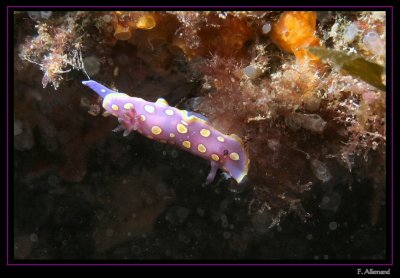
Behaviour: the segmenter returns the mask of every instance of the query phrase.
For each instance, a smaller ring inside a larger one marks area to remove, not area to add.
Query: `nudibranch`
[[[228,135],[224,134],[212,127],[206,118],[199,114],[169,106],[166,100],[160,98],[155,102],[149,102],[141,98],[132,97],[124,93],[117,92],[110,89],[93,80],[90,80],[81,82],[90,88],[103,98],[103,108],[110,114],[118,118],[120,125],[116,130],[124,130],[125,136],[134,130],[149,138],[160,142],[173,144],[180,148],[203,158],[211,161],[211,170],[207,178],[207,183],[213,182],[218,168],[222,169],[235,179],[239,184],[248,173],[249,160],[247,152],[240,138],[234,134]]]

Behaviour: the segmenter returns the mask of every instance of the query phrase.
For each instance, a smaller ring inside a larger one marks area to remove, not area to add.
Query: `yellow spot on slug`
[[[157,99],[156,103],[159,104],[169,105],[168,104],[168,103],[165,99],[161,98],[158,98],[160,99]]]
[[[176,136],[174,133],[170,133],[169,135],[172,139],[173,138]]]
[[[184,125],[180,124],[177,125],[177,130],[178,132],[183,134],[186,133],[187,133],[187,129]]]
[[[154,113],[155,109],[154,106],[149,105],[145,105],[144,108],[146,112],[150,113]]]
[[[185,110],[181,110],[181,112],[183,116],[185,119],[188,118],[188,112]]]
[[[182,145],[187,148],[190,148],[191,146],[191,142],[189,141],[183,141]]]
[[[236,161],[239,160],[240,157],[238,156],[240,155],[234,152],[232,152],[229,156],[231,159]]]
[[[141,121],[145,121],[146,119],[147,118],[143,115],[140,115],[140,119]]]
[[[111,115],[111,113],[106,110],[107,111],[104,111],[102,115],[105,117],[107,117]]]
[[[151,132],[155,135],[159,135],[162,131],[162,129],[161,128],[157,126],[153,126],[151,129]]]
[[[224,137],[220,136],[218,136],[217,139],[218,141],[223,142],[225,141]]]
[[[114,104],[111,106],[112,110],[116,111],[120,110],[119,109],[118,105]]]
[[[151,139],[155,138],[153,136],[149,135],[147,135],[147,138]]]
[[[174,111],[171,109],[167,109],[166,111],[165,109],[165,113],[170,116],[174,115]]]
[[[125,108],[123,109],[129,110],[133,108],[135,106],[131,103],[125,103],[123,107]]]
[[[206,148],[203,144],[199,144],[198,147],[198,151],[202,153],[204,153],[208,150]]]
[[[212,154],[211,157],[214,161],[219,161],[219,156],[215,154]]]
[[[204,137],[209,137],[211,133],[210,130],[206,129],[202,129],[200,132],[200,134]]]

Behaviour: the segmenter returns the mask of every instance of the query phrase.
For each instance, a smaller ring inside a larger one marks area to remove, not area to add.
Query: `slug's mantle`
[[[116,92],[102,85],[95,81],[90,80],[81,82],[90,88],[103,98],[103,108],[109,113],[116,117],[121,125],[116,130],[124,130],[124,136],[128,135],[132,130],[137,131],[150,139],[153,139],[162,143],[167,143],[176,145],[180,148],[203,158],[211,161],[211,170],[207,178],[207,184],[214,180],[218,167],[231,175],[238,183],[242,182],[248,171],[249,160],[248,155],[240,138],[234,134],[228,135],[224,134],[212,127],[204,116],[188,111],[169,106],[166,100],[160,98],[155,102],[149,102],[137,97],[131,97],[126,94]]]

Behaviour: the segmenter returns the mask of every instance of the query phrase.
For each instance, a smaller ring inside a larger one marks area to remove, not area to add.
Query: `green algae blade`
[[[328,60],[336,66],[343,70],[348,74],[354,77],[358,78],[379,89],[385,91],[386,87],[382,82],[382,75],[385,70],[385,68],[375,63],[368,61],[362,57],[357,55],[349,55],[343,52],[324,48],[312,47],[306,48],[312,53],[317,56],[324,60]]]

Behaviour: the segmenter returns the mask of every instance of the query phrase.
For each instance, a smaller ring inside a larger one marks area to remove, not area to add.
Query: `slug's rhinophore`
[[[195,113],[169,106],[166,100],[159,98],[155,103],[146,101],[143,99],[135,97],[131,97],[126,94],[116,92],[92,80],[81,82],[90,88],[103,98],[103,107],[109,113],[117,117],[121,125],[115,130],[124,130],[125,137],[133,130],[137,131],[147,137],[163,143],[168,143],[176,145],[180,148],[211,161],[211,170],[207,178],[207,184],[213,181],[218,167],[229,173],[239,184],[247,174],[248,170],[249,160],[247,153],[240,138],[234,134],[230,135],[223,134],[211,126],[204,116]]]

